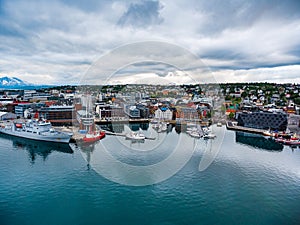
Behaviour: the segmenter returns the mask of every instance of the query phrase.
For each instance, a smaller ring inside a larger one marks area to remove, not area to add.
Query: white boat
[[[202,129],[200,125],[196,126],[198,127],[188,127],[186,133],[188,133],[191,137],[198,138],[204,137],[203,136],[204,134]]]
[[[218,127],[222,127],[222,123],[220,122],[218,122],[217,125]]]
[[[135,132],[131,132],[126,134],[126,139],[135,140],[143,140],[145,139],[145,135],[140,133]]]
[[[53,129],[50,122],[34,120],[28,120],[24,122],[14,122],[10,123],[2,124],[0,128],[0,133],[34,140],[43,141],[55,142],[62,143],[69,143],[70,139],[73,134],[71,133],[60,132]]]
[[[205,139],[213,139],[217,136],[216,135],[210,132],[210,133],[205,134],[203,137]]]
[[[263,132],[263,135],[266,136],[275,137],[275,133],[270,130],[267,130]]]
[[[203,136],[197,131],[190,131],[189,134],[191,137],[197,138],[201,138]]]

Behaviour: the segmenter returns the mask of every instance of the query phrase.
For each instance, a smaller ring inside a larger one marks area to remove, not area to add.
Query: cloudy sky
[[[257,1],[230,0],[226,1],[220,0],[201,1],[195,0],[185,1],[181,0],[141,1],[112,1],[106,0],[84,1],[78,0],[46,1],[32,1],[0,0],[0,76],[14,76],[33,83],[64,84],[77,84],[88,72],[93,65],[101,65],[94,62],[103,60],[104,56],[128,44],[152,41],[171,44],[186,50],[202,61],[213,74],[218,82],[254,81],[285,82],[300,82],[300,1],[261,0]],[[168,65],[164,67],[157,64],[149,70],[149,64],[145,67],[137,60],[137,65],[122,65],[116,68],[121,73],[117,80],[121,82],[127,82],[129,77],[132,82],[135,73],[140,77],[149,73],[152,80],[164,68],[166,76],[170,76],[170,67],[175,65]],[[201,76],[201,72],[190,69],[191,73]],[[183,74],[173,70],[179,77]],[[167,59],[162,63],[168,63]]]

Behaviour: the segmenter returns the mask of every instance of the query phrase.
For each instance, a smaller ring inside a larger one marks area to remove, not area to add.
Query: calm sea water
[[[118,159],[127,163],[143,166],[155,163],[168,156],[180,138],[185,144],[189,137],[185,134],[176,132],[174,128],[168,133],[163,133],[156,137],[155,141],[147,140],[143,143],[133,143],[122,141],[120,137],[108,136],[99,143],[93,146],[72,149],[67,145],[58,145],[32,141],[0,135],[0,224],[6,225],[23,224],[37,225],[50,224],[190,224],[300,224],[300,150],[280,145],[259,136],[255,137],[242,133],[236,133],[232,131],[225,131],[225,136],[219,152],[212,164],[203,173],[198,170],[200,160],[208,149],[210,141],[198,140],[189,143],[198,144],[191,158],[179,172],[170,178],[160,183],[139,187],[122,185],[111,181],[98,174],[93,168],[92,161],[99,156],[99,145],[111,148],[111,154]],[[148,130],[145,135],[155,135]]]

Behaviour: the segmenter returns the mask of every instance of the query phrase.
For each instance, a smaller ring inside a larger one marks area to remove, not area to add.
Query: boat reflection
[[[273,140],[269,138],[266,138],[260,135],[256,134],[241,132],[236,132],[236,143],[239,143],[254,147],[255,148],[261,149],[269,151],[282,151],[283,149],[283,145],[279,143],[278,143]]]
[[[90,170],[90,163],[93,152],[95,150],[95,146],[97,143],[98,142],[88,143],[82,142],[78,142],[72,146],[74,146],[74,147],[79,149],[83,154],[82,156],[84,157],[87,162],[87,169]]]
[[[73,151],[67,143],[60,143],[39,141],[10,136],[2,134],[0,134],[0,137],[4,139],[11,140],[14,148],[28,151],[29,155],[29,159],[33,164],[38,155],[42,157],[44,161],[47,159],[48,155],[55,151],[64,153],[68,153],[72,154],[74,152]]]

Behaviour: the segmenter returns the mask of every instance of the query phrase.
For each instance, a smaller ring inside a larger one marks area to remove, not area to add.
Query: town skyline
[[[300,83],[300,56],[299,52],[300,20],[299,2],[295,1],[275,2],[264,1],[256,2],[241,1],[237,3],[232,1],[221,3],[217,1],[204,2],[192,1],[188,4],[178,1],[91,1],[87,4],[83,4],[79,1],[56,1],[50,4],[46,1],[37,2],[31,1],[25,3],[21,1],[0,1],[0,16],[1,22],[0,41],[1,64],[0,77],[4,76],[15,77],[37,84],[41,84],[46,81],[50,84],[77,84],[95,62],[121,46],[147,41],[153,41],[177,45],[195,55],[213,74],[216,80],[222,83],[235,81],[242,82]],[[131,67],[120,75],[118,80],[124,83],[129,81],[134,82],[137,77],[131,78],[136,74],[150,79],[169,73],[168,66],[155,66],[147,70],[148,65],[130,65]],[[202,74],[191,70],[190,74],[196,74],[200,79]]]

